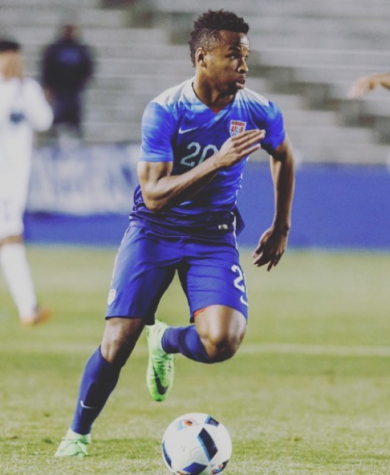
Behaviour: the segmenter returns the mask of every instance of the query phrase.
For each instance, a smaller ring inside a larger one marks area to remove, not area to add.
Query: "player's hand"
[[[245,131],[225,141],[218,153],[214,155],[214,158],[219,167],[223,168],[231,166],[240,161],[248,155],[261,148],[260,142],[265,136],[265,130],[254,129],[254,130]]]
[[[350,89],[348,93],[348,97],[351,99],[359,99],[363,97],[366,93],[372,91],[376,86],[375,82],[373,78],[369,76],[365,76],[355,81]]]
[[[288,232],[279,230],[272,226],[270,229],[266,230],[260,238],[258,246],[252,254],[253,260],[253,264],[258,267],[268,264],[267,271],[269,271],[278,264],[286,249],[288,237]]]

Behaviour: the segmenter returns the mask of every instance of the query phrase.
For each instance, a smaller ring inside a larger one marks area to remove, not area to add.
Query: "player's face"
[[[22,61],[22,57],[19,51],[8,51],[0,53],[0,72],[6,80],[22,76],[22,68],[23,66]]]
[[[208,81],[212,87],[226,94],[234,94],[239,90],[244,88],[246,75],[248,71],[247,61],[250,53],[250,46],[248,38],[245,34],[228,31],[220,31],[220,39],[216,45],[207,52],[207,73]]]

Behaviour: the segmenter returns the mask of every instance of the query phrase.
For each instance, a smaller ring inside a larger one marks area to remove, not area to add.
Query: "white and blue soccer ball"
[[[209,415],[201,413],[189,413],[177,418],[169,425],[164,434],[162,442],[162,452],[165,463],[170,473],[177,475],[214,475],[222,473],[231,457],[232,453],[232,444],[230,436],[225,426]]]

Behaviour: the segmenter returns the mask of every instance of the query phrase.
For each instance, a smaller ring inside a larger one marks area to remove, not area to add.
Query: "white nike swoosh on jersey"
[[[93,409],[98,409],[97,407],[87,406],[82,402],[84,401],[80,401],[80,404],[82,408],[86,409],[95,410]]]
[[[197,129],[199,127],[193,127],[195,128],[185,129],[179,128],[179,134],[184,134],[193,130]]]

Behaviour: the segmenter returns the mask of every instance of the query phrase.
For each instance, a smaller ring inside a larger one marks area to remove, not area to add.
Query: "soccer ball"
[[[170,473],[177,475],[213,475],[220,474],[225,468],[232,454],[232,444],[230,436],[225,426],[209,415],[201,413],[189,413],[175,419],[168,427],[163,435],[162,444],[162,450],[163,458]]]

